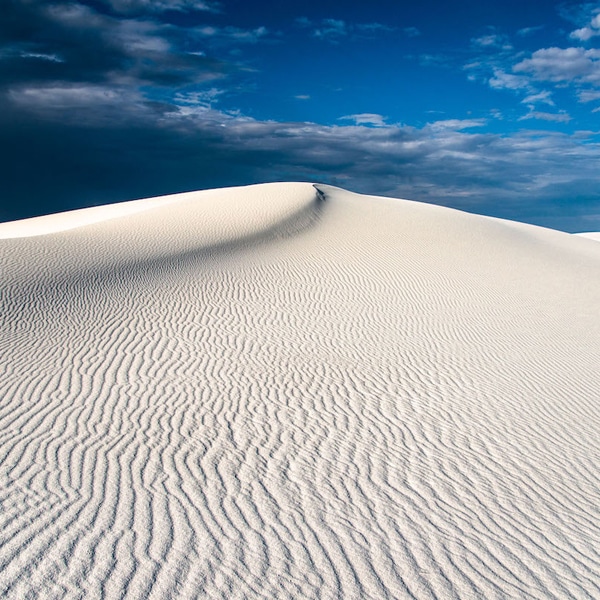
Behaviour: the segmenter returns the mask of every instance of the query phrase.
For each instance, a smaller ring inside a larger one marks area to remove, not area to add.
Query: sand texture
[[[223,598],[417,599],[600,599],[600,244],[595,240],[412,202],[362,196],[329,187],[300,184],[272,184],[192,193],[0,225],[0,535],[0,597],[24,599],[162,599]]]

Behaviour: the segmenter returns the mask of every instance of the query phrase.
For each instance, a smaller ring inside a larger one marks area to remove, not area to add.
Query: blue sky
[[[279,180],[322,181],[360,192],[409,198],[571,231],[600,230],[600,3],[504,0],[408,3],[388,0],[351,3],[337,0],[274,2],[231,0],[88,0],[80,2],[7,0],[0,25],[0,142],[4,150],[0,166],[0,221],[72,208],[188,190]]]

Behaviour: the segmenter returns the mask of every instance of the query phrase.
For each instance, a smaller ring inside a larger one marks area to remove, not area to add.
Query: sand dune
[[[600,232],[584,232],[586,233],[581,233],[577,234],[577,235],[598,241],[600,241]]]
[[[179,195],[0,225],[0,507],[0,596],[11,598],[190,598],[487,598],[600,598],[600,244],[591,239],[412,202],[361,196],[330,187],[305,184],[270,184]]]

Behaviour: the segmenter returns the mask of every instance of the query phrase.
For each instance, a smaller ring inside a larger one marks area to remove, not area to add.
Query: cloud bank
[[[5,208],[4,218],[10,218],[28,204],[32,215],[41,207],[34,202],[43,195],[62,209],[109,201],[188,190],[275,180],[302,180],[326,182],[362,192],[422,200],[508,218],[518,214],[525,220],[551,226],[553,205],[558,213],[567,188],[572,198],[572,229],[593,229],[600,225],[597,162],[600,148],[595,135],[588,132],[575,136],[531,130],[508,136],[477,132],[480,121],[449,120],[430,123],[421,128],[385,124],[380,115],[352,115],[353,125],[324,126],[314,123],[261,121],[197,105],[179,106],[151,103],[138,96],[109,93],[102,88],[46,89],[14,96],[3,105],[2,141],[14,150],[2,164],[5,193],[18,206]],[[35,148],[25,138],[17,117],[26,111],[36,111],[39,120]],[[71,174],[68,184],[58,175],[68,168]],[[66,101],[70,106],[68,119],[63,115]]]
[[[524,107],[521,120],[532,128],[505,133],[489,132],[495,118],[441,119],[414,126],[393,122],[377,112],[342,113],[332,124],[286,120],[261,120],[242,111],[222,109],[220,102],[255,66],[246,57],[247,48],[280,43],[280,35],[266,26],[244,27],[206,22],[206,15],[222,15],[223,4],[192,0],[149,2],[142,0],[112,0],[85,3],[8,0],[10,18],[0,21],[3,48],[0,52],[0,144],[8,149],[0,163],[1,220],[6,220],[89,205],[189,190],[277,180],[305,180],[329,183],[362,192],[422,200],[482,213],[575,230],[600,229],[599,132],[581,130],[571,134],[536,129],[537,123],[566,124],[572,117],[555,103],[553,85],[573,85],[579,101],[594,110],[600,88],[600,51],[593,48],[544,48],[517,58],[505,36],[494,32],[475,39],[471,48],[486,53],[486,61],[471,61],[468,71],[491,87],[517,94]],[[354,24],[335,19],[299,19],[289,27],[330,41],[353,36],[387,35],[392,28],[376,23]],[[292,99],[313,102],[313,95],[302,93]],[[178,21],[180,13],[194,16],[183,24]],[[419,30],[404,31],[403,36],[418,36]],[[570,218],[564,218],[565,202],[569,203]],[[588,24],[593,32],[596,16]]]

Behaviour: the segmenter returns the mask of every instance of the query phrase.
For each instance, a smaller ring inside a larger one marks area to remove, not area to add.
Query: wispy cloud
[[[489,33],[472,39],[472,44],[478,47],[486,49],[491,49],[511,50],[514,48],[506,36],[498,33]]]
[[[473,128],[481,127],[486,124],[486,119],[449,119],[447,120],[441,120],[430,123],[428,127],[435,131],[460,131]]]
[[[357,125],[368,125],[376,127],[382,127],[386,126],[386,117],[379,114],[371,113],[361,113],[359,114],[354,114],[341,117],[339,120],[353,121]]]
[[[421,35],[421,31],[417,28],[413,26],[409,27],[407,27],[403,28],[403,32],[409,37],[417,37]]]
[[[341,19],[327,18],[313,21],[305,17],[300,17],[295,20],[297,26],[304,29],[310,30],[313,37],[330,42],[335,44],[339,43],[344,39],[357,39],[373,37],[374,36],[395,31],[395,28],[389,26],[378,22],[364,23],[350,23]]]
[[[543,25],[539,25],[537,26],[533,26],[522,28],[517,31],[517,35],[521,36],[522,37],[526,37],[536,33],[544,29],[546,27]]]
[[[213,42],[217,41],[222,44],[253,44],[266,37],[269,33],[268,29],[262,26],[252,29],[243,29],[231,26],[221,27],[207,25],[198,27],[191,31],[199,37],[209,39]]]
[[[56,108],[63,110],[76,108],[78,106],[94,106],[114,104],[122,105],[125,101],[130,102],[133,96],[112,86],[90,85],[58,85],[54,86],[26,87],[13,89],[8,92],[8,97],[17,104],[36,109],[52,110]],[[138,101],[142,97],[137,96]]]
[[[177,92],[173,98],[173,103],[178,106],[189,106],[202,107],[210,110],[218,101],[220,96],[224,95],[226,90],[215,88],[210,88],[210,89],[198,91]]]
[[[20,55],[21,58],[29,59],[33,59],[46,61],[60,63],[65,62],[62,58],[56,54],[52,54],[33,52],[21,52]]]
[[[500,68],[496,68],[493,75],[489,80],[489,85],[493,88],[499,89],[520,90],[531,90],[531,85],[529,79],[525,76],[508,73]]]
[[[548,113],[534,109],[536,105],[556,106],[556,97],[564,95],[564,90],[570,90],[575,98],[584,103],[597,99],[594,93],[600,86],[600,49],[569,46],[564,48],[556,46],[538,49],[526,54],[522,51],[517,51],[507,44],[503,36],[495,32],[472,40],[473,47],[486,51],[487,55],[478,56],[462,67],[471,81],[486,81],[492,89],[512,91],[516,96],[521,96],[520,103],[530,107],[529,113],[521,115],[521,119],[535,119],[566,123],[572,119],[564,112]],[[600,11],[589,22],[591,28],[600,22]],[[521,30],[520,35],[531,34],[530,28],[526,31]]]
[[[174,12],[189,12],[194,11],[216,13],[221,12],[221,6],[220,2],[216,2],[204,0],[103,0],[103,4],[110,6],[115,12],[124,14],[156,13],[169,11]]]
[[[578,92],[578,97],[581,103],[585,103],[597,100],[600,100],[600,90],[584,89]]]
[[[555,106],[555,102],[551,98],[552,93],[550,91],[546,90],[539,92],[533,93],[525,97],[521,102],[524,104],[529,104],[533,105],[535,104],[542,103],[551,106]]]
[[[358,24],[354,25],[354,29],[358,32],[370,34],[393,32],[396,28],[377,22],[369,23]],[[414,28],[408,28],[412,30],[416,28]]]
[[[520,120],[527,120],[532,119],[553,122],[568,122],[572,120],[572,117],[565,112],[555,113],[551,113],[540,111],[533,110],[534,106],[530,106],[530,112],[519,119]]]
[[[325,39],[331,41],[336,41],[340,38],[348,36],[350,31],[345,21],[336,19],[323,19],[320,23],[313,31],[312,34],[315,37]]]

